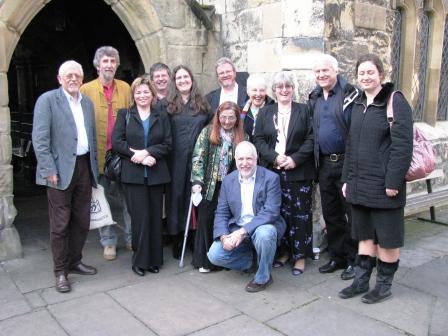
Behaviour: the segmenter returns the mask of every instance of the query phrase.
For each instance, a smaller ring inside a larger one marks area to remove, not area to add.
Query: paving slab
[[[61,326],[65,329],[70,336],[83,336],[87,335],[92,336],[98,336],[102,335],[109,336],[118,336],[127,335],[142,336],[156,335],[140,321],[106,294],[100,293],[88,297],[84,297],[53,305],[48,306],[48,309]]]
[[[7,273],[0,266],[0,321],[11,317],[29,312],[31,309],[23,295],[20,292],[13,281]]]
[[[27,254],[25,258],[12,260],[4,262],[3,265],[4,269],[7,270],[21,292],[25,293],[49,287],[54,285],[54,279],[51,252],[45,249],[36,251],[30,254]]]
[[[444,299],[438,299],[434,307],[434,311],[432,317],[430,329],[428,334],[431,336],[444,336],[448,335],[448,302]]]
[[[33,309],[44,307],[48,304],[42,299],[42,298],[40,294],[41,292],[40,290],[36,290],[38,291],[31,292],[24,294],[24,296],[29,304]]]
[[[191,334],[189,336],[220,336],[224,335],[241,336],[255,335],[260,336],[281,336],[282,334],[268,326],[249,317],[244,315],[240,315],[220,323]]]
[[[39,310],[23,315],[19,316],[0,322],[0,336],[45,336],[49,335],[54,336],[66,336],[68,335],[52,316],[45,310]]]
[[[178,276],[165,277],[151,276],[151,280],[143,283],[111,291],[109,293],[114,299],[159,335],[166,336],[184,335],[223,321],[240,314],[236,309],[210,295]]]
[[[316,297],[303,290],[292,288],[274,274],[273,276],[274,280],[273,284],[263,291],[256,293],[249,293],[245,291],[245,286],[253,277],[253,275],[235,271],[225,271],[202,274],[196,271],[194,272],[182,273],[181,277],[202,291],[206,292],[222,301],[227,303],[255,319],[259,321],[265,321],[289,311],[293,308],[306,304],[316,299]]]
[[[399,282],[408,286],[422,291],[438,297],[448,299],[448,292],[447,288],[448,284],[448,256],[439,258],[425,264],[411,269]]]
[[[60,293],[56,291],[54,287],[43,289],[40,295],[47,304],[53,304],[70,300],[77,298],[93,295],[93,294],[136,284],[141,282],[148,281],[148,279],[144,277],[139,277],[130,271],[125,274],[119,273],[119,274],[101,277],[79,276],[75,278],[70,275],[68,278],[72,287],[72,291],[68,293]]]
[[[285,335],[295,336],[300,335],[300,336],[333,335],[352,335],[375,336],[381,335],[394,336],[404,336],[401,332],[388,325],[365,316],[354,311],[323,299],[320,299],[308,305],[301,307],[267,322],[268,325],[278,330]]]
[[[351,282],[331,281],[321,284],[310,289],[311,292],[330,302],[334,303],[370,318],[380,321],[396,329],[401,330],[415,336],[420,336],[427,335],[433,303],[433,297],[430,295],[399,284],[398,282],[394,282],[392,288],[393,298],[377,304],[371,305],[365,304],[361,302],[360,296],[350,299],[339,299],[338,292],[345,286],[349,286]],[[373,288],[375,283],[375,276],[373,275],[370,282],[370,287]]]
[[[412,268],[420,266],[425,264],[433,260],[441,257],[447,254],[439,250],[431,250],[427,248],[419,246],[414,246],[407,248],[403,248],[400,252],[400,267],[405,267]]]

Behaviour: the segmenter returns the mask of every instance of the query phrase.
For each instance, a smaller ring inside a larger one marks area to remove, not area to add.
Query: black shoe
[[[349,280],[354,278],[355,276],[355,271],[353,266],[351,265],[349,265],[341,274],[341,279],[344,280]]]
[[[145,270],[137,266],[132,266],[132,271],[139,276],[144,276],[145,274]]]
[[[336,263],[336,261],[332,260],[331,259],[328,263],[323,265],[324,266],[319,267],[319,272],[322,273],[332,273],[337,270],[339,269],[343,269],[344,267]]]
[[[151,273],[159,273],[159,267],[157,266],[152,266],[148,268],[147,271]]]
[[[245,290],[250,293],[253,293],[258,292],[264,290],[270,285],[273,283],[273,279],[271,274],[270,277],[268,281],[267,282],[263,284],[259,284],[254,281],[254,279],[252,280],[246,285]]]
[[[66,293],[71,291],[71,287],[67,277],[63,274],[56,276],[55,281],[55,288],[58,292],[62,293]]]
[[[69,273],[79,274],[84,275],[94,275],[97,273],[97,269],[95,267],[84,264],[81,262],[76,265],[71,267],[69,271]]]

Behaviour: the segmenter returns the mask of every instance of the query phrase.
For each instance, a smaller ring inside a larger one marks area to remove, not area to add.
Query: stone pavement
[[[84,261],[99,268],[96,276],[69,275],[73,292],[62,294],[55,292],[48,238],[45,196],[36,196],[26,211],[20,211],[16,221],[24,247],[24,258],[0,263],[0,336],[117,335],[202,335],[302,335],[361,335],[365,336],[376,335],[448,335],[448,227],[432,224],[417,220],[408,220],[406,224],[406,243],[402,253],[400,267],[393,286],[393,299],[374,305],[363,304],[359,298],[344,300],[337,298],[338,291],[351,283],[340,279],[339,274],[323,275],[318,272],[318,267],[327,261],[325,253],[319,261],[307,261],[306,273],[296,278],[291,275],[289,267],[273,270],[274,283],[267,291],[253,294],[245,293],[244,287],[251,277],[247,274],[229,271],[200,274],[189,265],[190,255],[186,257],[187,267],[179,269],[168,248],[165,252],[165,264],[160,273],[138,277],[130,270],[131,254],[121,247],[117,260],[109,262],[103,259],[97,232],[91,232],[84,251]],[[444,211],[441,218],[448,223],[448,211]],[[18,207],[23,206],[20,199],[15,199]],[[372,276],[371,287],[375,283]]]

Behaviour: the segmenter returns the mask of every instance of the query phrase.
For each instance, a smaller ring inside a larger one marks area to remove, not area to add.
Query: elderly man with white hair
[[[36,184],[47,186],[47,194],[49,210],[50,232],[50,237],[56,281],[55,287],[58,292],[69,292],[71,288],[67,278],[67,273],[75,273],[85,275],[92,275],[97,272],[95,268],[82,263],[82,250],[89,231],[90,217],[90,207],[92,186],[96,187],[98,174],[96,151],[96,134],[93,105],[90,99],[81,95],[79,91],[83,78],[83,71],[81,65],[74,61],[67,61],[60,66],[57,79],[62,87],[42,94],[35,104],[32,138],[37,161]]]
[[[246,85],[247,87],[247,92],[249,99],[242,110],[241,119],[245,120],[244,121],[244,129],[245,133],[249,136],[251,142],[254,134],[256,123],[257,117],[259,112],[261,108],[267,105],[273,104],[274,102],[267,94],[267,84],[265,79],[260,75],[252,74],[248,77]]]
[[[271,271],[278,240],[283,235],[286,225],[280,214],[281,196],[280,181],[278,175],[264,168],[257,165],[257,153],[254,145],[246,140],[236,145],[235,156],[237,170],[226,176],[222,183],[215,218],[213,236],[215,240],[209,250],[208,257],[213,264],[223,267],[244,271],[251,269],[253,258],[253,247],[255,248],[258,266],[255,276],[246,286],[246,292],[257,292],[263,290],[273,282]]]
[[[344,281],[355,277],[354,266],[356,251],[356,243],[351,239],[350,224],[350,212],[341,191],[342,186],[341,179],[345,150],[345,146],[350,123],[352,104],[359,95],[358,89],[346,81],[343,77],[338,74],[338,62],[333,56],[326,54],[321,54],[316,59],[314,66],[314,71],[317,87],[309,94],[309,105],[313,118],[314,142],[314,152],[315,164],[318,171],[318,175],[323,216],[326,223],[330,261],[318,269],[322,273],[332,273],[338,269],[345,269],[340,276]]]

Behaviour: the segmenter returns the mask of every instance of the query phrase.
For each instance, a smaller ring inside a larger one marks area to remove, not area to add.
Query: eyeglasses
[[[229,121],[231,122],[236,120],[237,118],[234,116],[219,116],[219,120],[222,121]]]
[[[68,80],[72,79],[76,79],[77,80],[82,78],[83,76],[79,74],[73,73],[68,73],[70,74],[65,74],[63,75],[64,79]]]
[[[289,84],[282,84],[278,85],[274,88],[281,90],[286,89],[286,90],[290,90],[293,89],[293,86]]]

